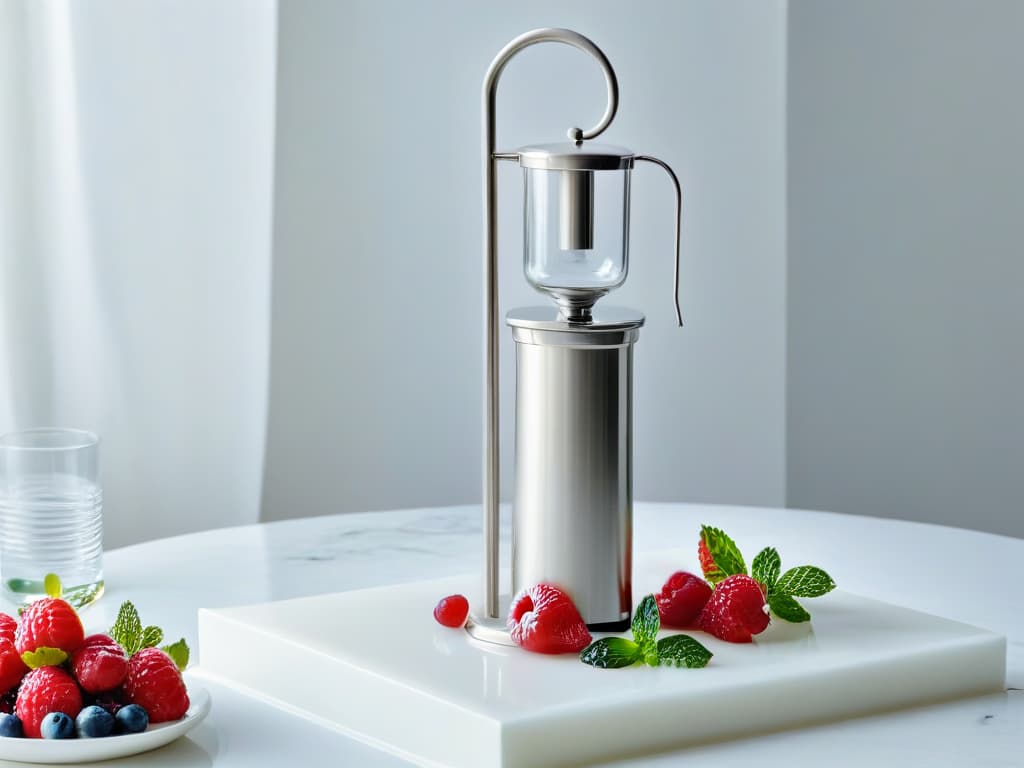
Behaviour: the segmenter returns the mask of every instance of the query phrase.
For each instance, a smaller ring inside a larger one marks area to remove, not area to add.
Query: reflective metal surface
[[[609,126],[618,108],[618,87],[616,75],[604,53],[589,39],[571,30],[552,28],[543,28],[524,33],[511,41],[499,52],[489,67],[483,82],[482,99],[484,230],[484,405],[483,486],[484,607],[487,617],[498,617],[498,576],[499,558],[498,535],[499,511],[499,390],[498,331],[499,327],[497,247],[496,124],[496,101],[497,87],[502,71],[510,59],[520,51],[532,45],[545,42],[556,42],[571,45],[591,55],[601,67],[606,82],[607,102],[603,115],[594,127],[586,131],[575,127],[568,130],[569,138],[574,141],[594,139]]]
[[[618,170],[634,168],[634,153],[629,149],[620,146],[592,143],[549,143],[532,145],[520,148],[516,153],[521,166],[525,168],[538,168],[552,170]]]
[[[540,582],[551,583],[567,590],[588,625],[619,625],[629,619],[632,606],[631,564],[632,542],[632,345],[643,318],[638,321],[602,327],[564,322],[544,327],[513,327],[517,343],[516,455],[512,577],[513,592]]]
[[[680,183],[672,168],[665,162],[652,156],[638,155],[635,160],[649,162],[660,167],[669,175],[674,187],[676,198],[675,236],[674,296],[674,305],[678,326],[682,328],[683,322],[679,302],[680,243],[681,229],[681,217],[682,195]]]
[[[562,251],[593,250],[594,246],[594,171],[575,171],[563,170],[559,174],[559,246]]]

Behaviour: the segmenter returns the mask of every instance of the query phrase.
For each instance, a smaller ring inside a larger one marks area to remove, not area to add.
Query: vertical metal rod
[[[497,618],[499,606],[499,513],[500,494],[499,479],[500,466],[499,443],[499,313],[497,256],[496,113],[496,92],[501,73],[509,60],[521,50],[536,43],[557,42],[571,45],[593,56],[602,68],[606,82],[608,98],[605,112],[595,127],[586,132],[572,127],[567,134],[574,140],[589,140],[601,134],[611,122],[618,108],[618,89],[617,78],[608,60],[596,45],[586,37],[567,29],[545,28],[525,33],[509,42],[496,56],[485,75],[482,92],[483,119],[484,265],[484,360],[483,501],[484,610],[487,617]]]

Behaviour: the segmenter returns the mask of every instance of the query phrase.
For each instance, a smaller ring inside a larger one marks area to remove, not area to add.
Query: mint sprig
[[[682,634],[678,634],[663,638],[656,646],[660,665],[694,668],[700,668],[706,666],[712,655],[710,651],[692,637]]]
[[[778,580],[781,569],[781,558],[776,548],[768,547],[757,554],[752,562],[751,569],[751,576],[763,585],[768,593],[772,592]]]
[[[780,577],[774,587],[775,590],[785,594],[797,597],[817,597],[825,594],[834,589],[836,585],[830,576],[820,568],[808,565],[792,568]]]
[[[721,530],[704,524],[701,529],[701,538],[708,550],[714,562],[715,568],[705,571],[705,578],[713,585],[732,575],[746,574],[746,567],[744,559],[739,549],[733,540]]]
[[[628,639],[619,637],[605,637],[593,642],[581,652],[580,657],[581,661],[597,668],[619,668],[633,665],[643,658],[640,645]]]
[[[143,629],[139,615],[136,608],[130,601],[124,601],[121,605],[116,619],[108,634],[116,642],[121,646],[129,657],[133,655],[142,648]]]
[[[658,641],[657,636],[660,629],[660,616],[654,595],[646,595],[635,611],[631,627],[634,640],[618,637],[607,637],[596,640],[579,653],[581,661],[597,668],[621,668],[643,662],[652,667],[662,665],[694,668],[706,666],[713,654],[694,639],[685,635],[674,635]]]
[[[836,584],[829,574],[819,567],[807,565],[792,568],[781,575],[781,557],[774,547],[766,547],[757,554],[751,564],[751,576],[764,586],[767,604],[778,618],[795,623],[810,621],[810,615],[795,597],[809,598],[822,596],[833,590]],[[714,585],[731,575],[746,573],[743,557],[734,541],[720,529],[705,525],[701,526],[701,538],[714,562],[715,568],[705,572],[705,578]]]
[[[810,621],[810,615],[792,596],[782,593],[777,592],[772,594],[767,598],[769,606],[774,614],[779,618],[792,623],[800,623]]]
[[[121,605],[116,619],[108,634],[116,642],[121,646],[129,657],[145,648],[157,647],[164,639],[163,630],[157,626],[143,626],[137,610],[130,601],[124,601]],[[159,648],[171,657],[180,670],[184,670],[188,663],[190,652],[186,641],[182,638],[176,642]]]
[[[188,664],[190,655],[190,651],[184,637],[172,644],[164,646],[161,649],[170,656],[175,663],[179,670],[184,671]]]

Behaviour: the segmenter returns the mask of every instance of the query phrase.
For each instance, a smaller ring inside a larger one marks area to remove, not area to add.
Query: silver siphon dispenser
[[[674,297],[677,322],[682,325],[678,302],[681,195],[678,179],[666,163],[621,147],[591,143],[609,126],[618,108],[618,83],[608,59],[589,39],[566,29],[539,29],[512,40],[493,60],[483,85],[485,358],[484,421],[484,595],[466,628],[477,637],[506,643],[499,587],[498,319],[496,174],[498,161],[518,162],[524,177],[524,273],[531,285],[554,300],[552,305],[511,310],[506,319],[516,345],[515,488],[512,521],[512,593],[544,581],[565,589],[592,630],[619,630],[627,628],[632,611],[632,351],[645,317],[635,310],[594,305],[601,297],[623,283],[628,273],[630,179],[635,163],[645,161],[661,166],[672,179],[676,194]],[[496,90],[503,67],[520,50],[539,42],[565,42],[591,55],[603,69],[609,99],[602,119],[591,130],[569,129],[567,143],[531,145],[509,153],[495,150]]]

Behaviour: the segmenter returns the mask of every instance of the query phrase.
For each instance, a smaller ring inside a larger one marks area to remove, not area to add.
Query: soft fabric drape
[[[5,0],[0,3],[0,432],[44,424],[90,428],[101,434],[107,546],[258,519],[266,423],[276,35],[276,3],[272,0],[221,0],[217,3],[116,0]]]

